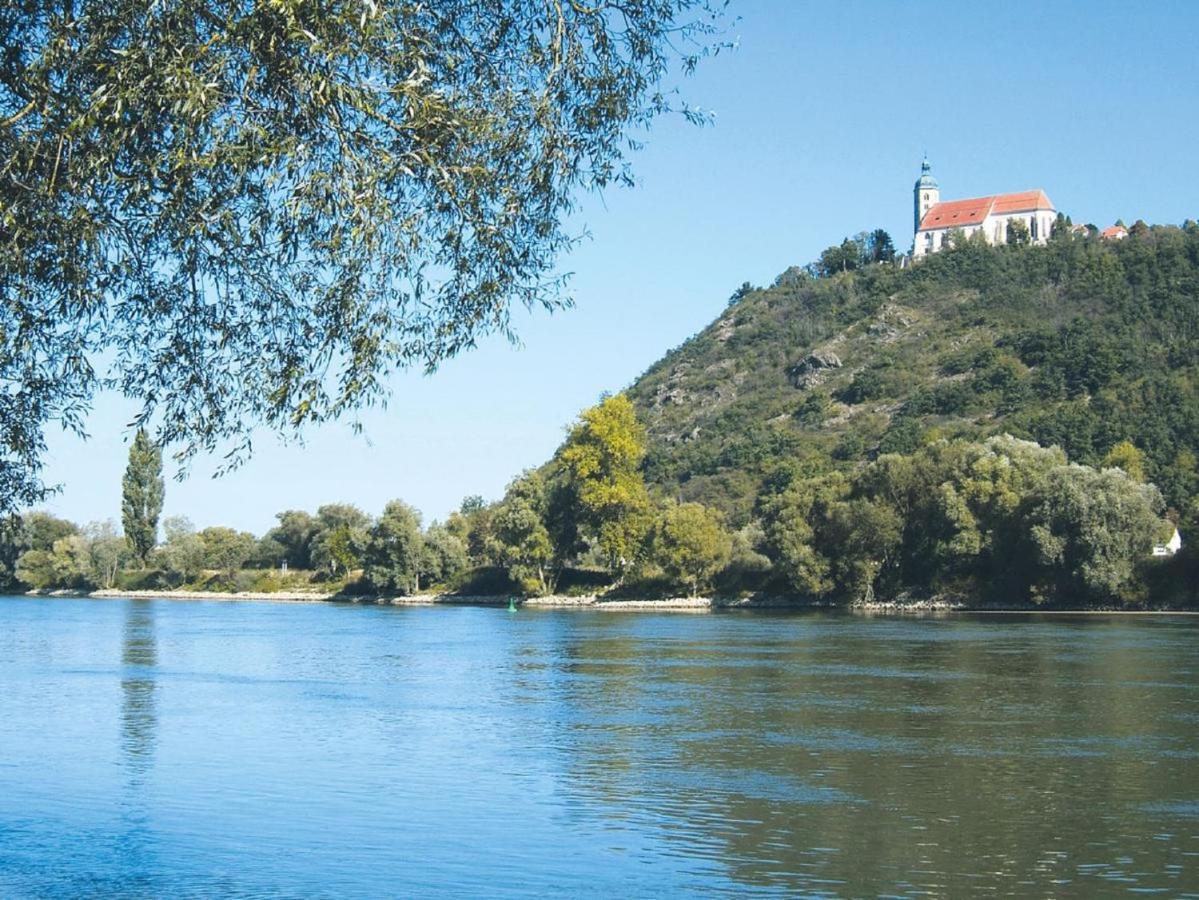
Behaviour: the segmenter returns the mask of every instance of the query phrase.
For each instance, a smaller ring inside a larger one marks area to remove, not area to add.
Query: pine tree
[[[161,448],[152,442],[143,429],[139,429],[131,446],[128,464],[123,479],[122,522],[127,541],[135,557],[144,565],[150,552],[157,543],[158,520],[162,509],[164,492]]]

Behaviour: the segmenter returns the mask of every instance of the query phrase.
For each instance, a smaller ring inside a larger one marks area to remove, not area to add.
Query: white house
[[[1182,543],[1180,533],[1177,528],[1174,528],[1172,535],[1168,541],[1164,544],[1153,546],[1152,555],[1156,557],[1161,556],[1173,556],[1181,549]]]
[[[952,233],[960,230],[966,237],[981,231],[988,244],[1006,243],[1009,222],[1020,218],[1026,225],[1032,242],[1039,245],[1047,242],[1057,212],[1047,195],[1041,189],[961,200],[941,201],[938,182],[931,174],[929,161],[925,159],[922,165],[922,174],[915,184],[914,193],[915,236],[912,255],[917,258],[947,247]]]

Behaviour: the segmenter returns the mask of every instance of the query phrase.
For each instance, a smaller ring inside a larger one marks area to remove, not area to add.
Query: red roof
[[[1043,190],[1037,190],[998,195],[994,199],[994,204],[992,210],[993,214],[1008,214],[1027,211],[1048,210],[1054,210],[1053,205]]]
[[[1105,238],[1109,238],[1127,235],[1128,233],[1127,229],[1123,226],[1119,225],[1113,225],[1103,229],[1100,233],[1101,237]]]
[[[981,224],[990,214],[1010,214],[1019,212],[1055,209],[1044,190],[1029,191],[976,198],[941,202],[931,207],[921,220],[919,230],[950,228]]]

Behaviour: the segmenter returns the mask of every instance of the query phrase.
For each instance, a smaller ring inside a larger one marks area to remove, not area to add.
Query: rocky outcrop
[[[797,388],[804,388],[815,382],[824,370],[839,368],[843,365],[837,353],[827,350],[813,353],[787,369],[787,375],[793,386]]]

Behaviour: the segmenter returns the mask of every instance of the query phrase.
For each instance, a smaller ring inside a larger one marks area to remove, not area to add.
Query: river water
[[[828,896],[1199,896],[1199,618],[1117,616],[861,617],[831,614],[668,614],[183,601],[53,600],[0,597],[0,897],[265,897],[760,894]]]

